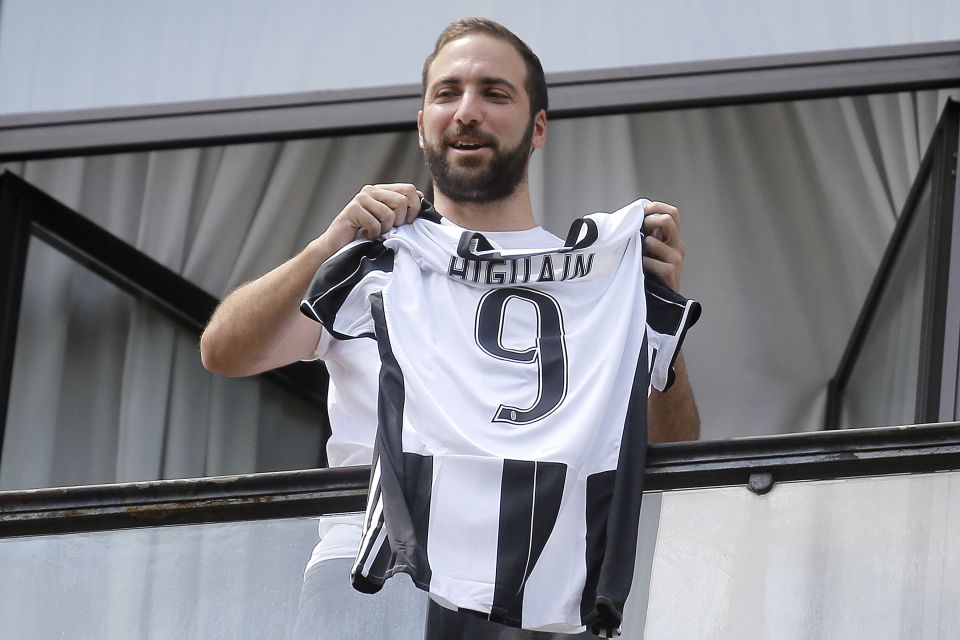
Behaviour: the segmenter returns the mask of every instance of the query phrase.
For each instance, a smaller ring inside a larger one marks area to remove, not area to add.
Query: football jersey
[[[351,578],[356,589],[374,593],[394,573],[403,572],[441,604],[477,613],[497,622],[535,630],[576,633],[586,627],[599,635],[616,635],[632,577],[646,448],[646,404],[649,386],[665,390],[672,381],[672,365],[686,331],[699,318],[700,306],[681,297],[642,270],[642,228],[645,199],[612,213],[591,214],[575,221],[564,243],[552,248],[505,249],[488,236],[445,223],[426,201],[418,220],[390,231],[382,240],[353,242],[327,261],[318,272],[300,308],[338,340],[375,340],[380,358],[376,440],[362,538]]]

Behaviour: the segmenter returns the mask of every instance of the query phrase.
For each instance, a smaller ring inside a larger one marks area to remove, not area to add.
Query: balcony
[[[947,638],[960,624],[960,546],[960,424],[934,424],[651,446],[634,581],[623,624],[623,638]],[[209,478],[0,492],[0,637],[59,638],[289,638],[296,621],[304,569],[317,538],[317,519],[362,510],[369,469],[356,468],[300,471]],[[370,629],[370,637],[385,637],[380,630]]]

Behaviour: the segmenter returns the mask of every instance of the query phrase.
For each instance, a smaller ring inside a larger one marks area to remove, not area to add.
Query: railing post
[[[14,362],[19,315],[31,224],[28,212],[24,209],[22,200],[12,187],[12,174],[5,172],[0,177],[0,453],[2,450]]]

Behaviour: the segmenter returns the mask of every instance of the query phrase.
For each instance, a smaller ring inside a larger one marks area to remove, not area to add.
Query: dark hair
[[[546,110],[548,105],[546,80],[540,60],[525,42],[504,26],[491,19],[473,17],[459,20],[446,27],[437,39],[434,50],[425,60],[422,72],[422,95],[426,96],[428,70],[442,48],[454,40],[473,34],[485,34],[504,41],[513,46],[524,62],[526,69],[525,87],[530,99],[531,117],[542,109]]]

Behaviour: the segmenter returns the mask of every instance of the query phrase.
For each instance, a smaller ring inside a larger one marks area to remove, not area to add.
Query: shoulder
[[[321,265],[314,277],[306,297],[311,298],[317,297],[333,289],[357,283],[372,271],[392,272],[394,251],[381,240],[358,240],[344,247]]]

